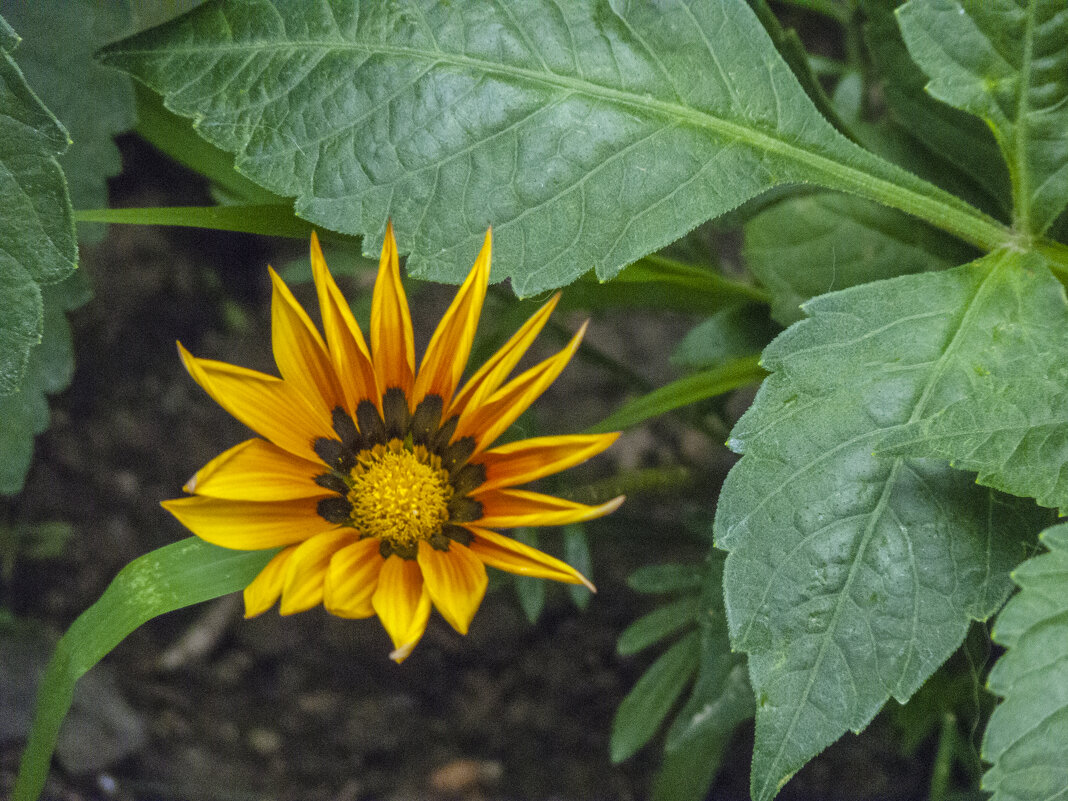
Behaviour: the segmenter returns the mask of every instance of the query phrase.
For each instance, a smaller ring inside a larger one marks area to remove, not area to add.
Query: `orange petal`
[[[590,506],[538,493],[520,490],[492,489],[485,492],[474,492],[470,497],[482,504],[483,514],[477,523],[488,528],[507,528],[529,526],[560,525],[594,519],[610,513],[619,507],[626,496],[620,496],[599,506]]]
[[[332,556],[353,541],[355,534],[352,529],[342,529],[317,535],[297,546],[287,566],[279,611],[282,616],[305,611],[321,603],[324,595],[324,579]]]
[[[346,408],[352,415],[361,400],[370,399],[379,406],[380,400],[374,369],[368,349],[362,333],[349,305],[328,270],[317,236],[313,230],[311,241],[311,262],[327,344],[333,364],[340,381],[347,403]]]
[[[322,338],[307,314],[275,271],[268,267],[273,286],[272,303],[272,345],[276,363],[284,380],[296,389],[313,408],[323,407],[327,412],[344,403],[344,395]]]
[[[448,408],[453,394],[465,369],[487,290],[490,271],[492,243],[491,231],[487,231],[483,246],[468,276],[434,332],[416,376],[412,402],[413,409],[427,395],[436,395],[442,398],[444,407]]]
[[[431,603],[418,563],[414,560],[407,560],[392,554],[384,563],[379,574],[378,584],[372,598],[373,607],[394,644],[394,650],[389,657],[399,663],[409,655],[423,635],[429,618]]]
[[[487,565],[515,574],[587,586],[592,592],[596,591],[594,585],[572,567],[564,562],[516,540],[479,527],[467,526],[474,535],[469,550]]]
[[[585,323],[563,350],[515,378],[491,396],[480,406],[468,406],[462,413],[452,441],[468,436],[475,437],[477,453],[489,446],[535,401],[556,378],[573,356],[579,345],[586,329]]]
[[[379,573],[384,563],[379,550],[379,539],[365,538],[343,548],[335,553],[331,559],[324,583],[324,606],[329,613],[345,618],[361,618],[373,616],[375,612],[372,603],[372,597],[377,587]]]
[[[316,510],[317,499],[296,499],[287,501],[267,502],[222,499],[195,496],[165,501],[160,504],[195,534],[206,541],[224,547],[239,550],[258,550],[294,544],[338,527],[319,516]]]
[[[414,338],[408,305],[400,277],[397,247],[391,223],[387,225],[372,302],[371,327],[371,352],[378,380],[378,387],[383,394],[392,387],[400,387],[410,398],[415,364],[414,351]]]
[[[457,542],[450,542],[448,551],[437,550],[426,541],[419,541],[418,560],[428,593],[434,605],[449,624],[461,634],[466,634],[471,621],[485,594],[488,578],[484,565],[468,548]]]
[[[281,596],[287,564],[298,546],[292,546],[284,549],[271,559],[251,583],[243,591],[246,618],[254,617],[268,610]]]
[[[486,465],[486,481],[477,489],[482,490],[519,485],[556,473],[581,463],[608,448],[620,436],[617,432],[607,434],[558,436],[534,438],[512,442],[484,452],[472,461]]]
[[[225,410],[257,433],[289,452],[304,458],[316,459],[313,448],[315,439],[331,431],[331,418],[321,410],[310,407],[296,391],[281,379],[262,373],[222,362],[194,357],[178,342],[179,352],[187,370],[196,382]]]
[[[327,472],[322,463],[314,463],[296,456],[263,439],[254,438],[234,446],[216,457],[192,477],[183,488],[186,492],[214,498],[254,501],[277,501],[326,496],[330,492],[314,482],[314,476]]]
[[[469,407],[477,407],[498,389],[526,352],[546,323],[562,294],[557,292],[473,375],[457,395],[443,419],[458,413]]]

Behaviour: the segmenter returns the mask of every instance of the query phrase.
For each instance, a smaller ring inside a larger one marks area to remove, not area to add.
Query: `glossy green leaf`
[[[37,709],[13,794],[13,801],[35,801],[44,785],[52,752],[63,720],[70,707],[74,687],[79,678],[123,640],[132,631],[150,619],[170,611],[241,590],[253,579],[277,551],[234,551],[211,545],[194,536],[144,555],[123,568],[98,601],[75,620],[59,642],[39,688]]]
[[[620,704],[613,722],[610,744],[611,760],[617,763],[626,759],[648,742],[655,734],[688,684],[692,681],[698,666],[700,643],[698,632],[692,632],[671,647],[654,662]]]
[[[766,306],[754,304],[736,304],[721,310],[690,330],[672,354],[671,361],[675,364],[691,369],[705,369],[719,367],[734,359],[759,353],[777,334],[781,329],[770,320]]]
[[[764,366],[773,371],[732,433],[729,446],[745,455],[726,478],[715,520],[716,544],[729,551],[724,582],[732,646],[747,653],[758,707],[751,793],[756,801],[769,800],[797,769],[847,730],[861,730],[889,697],[904,702],[962,641],[970,620],[990,616],[1010,590],[1009,570],[1025,556],[1025,545],[1050,515],[1029,502],[975,485],[973,476],[936,461],[873,455],[887,436],[941,411],[941,388],[966,396],[973,386],[955,373],[957,364],[993,357],[970,350],[984,327],[994,346],[1024,362],[1032,352],[1017,348],[1012,316],[1017,299],[995,278],[1026,266],[997,255],[953,270],[900,277],[818,297],[804,306],[810,317],[789,328],[764,352]]]
[[[102,57],[162,93],[170,110],[197,120],[197,130],[213,144],[235,154],[238,170],[275,193],[296,197],[297,215],[336,231],[366,235],[365,250],[377,252],[387,218],[392,218],[401,246],[413,253],[409,266],[416,276],[460,282],[489,224],[495,232],[495,280],[511,277],[515,291],[525,296],[570,282],[592,266],[602,280],[702,223],[779,184],[808,182],[854,192],[922,216],[983,247],[994,247],[1009,236],[1002,226],[952,196],[865,151],[836,132],[809,101],[745,0],[694,0],[669,4],[602,2],[496,4],[443,2],[253,2],[216,0],[173,22],[111,46]]]
[[[658,607],[629,625],[620,635],[617,645],[617,652],[622,655],[634,654],[695,624],[701,607],[700,596],[687,596]]]
[[[800,305],[814,296],[880,279],[918,272],[943,269],[970,259],[968,249],[945,235],[894,210],[836,193],[818,193],[784,200],[768,208],[746,224],[743,254],[749,268],[771,292],[773,317],[784,325],[803,317]]]
[[[1013,578],[1021,589],[1000,614],[993,631],[995,641],[1008,649],[992,669],[988,682],[989,689],[1004,699],[991,716],[983,741],[982,757],[993,765],[983,778],[982,788],[993,793],[992,801],[1046,801],[1063,797],[1068,791],[1068,523],[1049,528],[1040,536],[1049,552],[1033,557],[1014,571]]]
[[[22,382],[31,348],[40,341],[43,327],[42,286],[63,279],[73,271],[78,261],[69,197],[57,156],[68,148],[67,131],[34,94],[12,56],[20,37],[0,16],[0,198],[0,304],[0,396],[14,392]]]
[[[937,99],[978,116],[991,127],[1008,167],[1012,185],[1014,225],[1022,231],[1041,235],[1068,204],[1068,45],[1068,6],[1061,0],[991,0],[963,5],[956,0],[910,0],[897,13],[903,37],[911,55],[931,79],[926,90]]]

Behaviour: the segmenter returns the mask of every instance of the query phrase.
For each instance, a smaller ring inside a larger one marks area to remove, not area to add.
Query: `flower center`
[[[347,497],[352,506],[351,517],[352,524],[362,535],[376,537],[399,549],[409,550],[422,540],[428,540],[440,531],[449,518],[448,504],[453,493],[448,474],[441,466],[440,458],[419,445],[409,449],[397,438],[384,445],[377,445],[356,455],[356,465],[351,472],[351,486]]]

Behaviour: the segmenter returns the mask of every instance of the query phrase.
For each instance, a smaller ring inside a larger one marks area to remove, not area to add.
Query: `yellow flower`
[[[179,344],[180,355],[194,380],[225,409],[260,435],[228,450],[203,467],[183,488],[193,496],[163,502],[163,506],[203,540],[231,549],[250,550],[284,547],[243,592],[247,617],[261,614],[281,598],[280,613],[287,616],[322,604],[332,614],[349,619],[378,616],[394,644],[393,660],[403,661],[423,636],[432,604],[457,631],[465,634],[488,586],[485,565],[524,575],[593,586],[568,564],[491,530],[498,528],[563,524],[596,518],[616,510],[623,497],[593,507],[514,487],[578,464],[610,446],[619,434],[542,437],[490,446],[555,379],[579,346],[585,325],[562,351],[510,380],[506,380],[546,322],[560,295],[554,296],[459,389],[488,285],[491,256],[490,233],[471,271],[439,325],[416,372],[411,318],[400,278],[396,245],[391,226],[386,233],[373,299],[369,347],[326,265],[316,237],[312,235],[311,256],[325,339],[273,269],[272,334],[274,356],[281,378],[212,360],[195,358]]]

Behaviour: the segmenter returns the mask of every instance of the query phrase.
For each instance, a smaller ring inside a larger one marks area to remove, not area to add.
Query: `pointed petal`
[[[492,243],[491,231],[487,231],[483,246],[468,276],[434,332],[416,377],[412,407],[417,406],[427,394],[442,397],[444,407],[447,408],[467,364],[487,289],[490,271]]]
[[[284,549],[271,559],[251,583],[243,591],[246,618],[254,617],[268,610],[278,599],[281,595],[287,565],[297,546],[292,546]]]
[[[282,380],[266,374],[217,361],[195,358],[178,342],[179,352],[186,368],[195,381],[225,410],[257,433],[289,452],[305,458],[316,459],[313,448],[314,440],[331,431],[330,417],[321,410],[315,410],[306,403],[299,394]]]
[[[410,398],[415,364],[414,351],[414,338],[408,305],[400,277],[397,247],[391,223],[387,226],[372,303],[371,326],[371,352],[378,380],[378,388],[384,394],[389,388],[400,387]]]
[[[314,476],[327,472],[322,463],[315,463],[298,457],[263,439],[254,438],[234,446],[216,457],[193,476],[183,488],[188,493],[223,499],[255,501],[277,501],[326,496],[331,493],[314,482]]]
[[[327,344],[331,359],[345,395],[347,411],[352,415],[361,400],[369,399],[379,406],[380,400],[373,364],[363,335],[348,303],[328,270],[316,233],[312,232],[311,241],[311,262]]]
[[[351,529],[342,529],[317,535],[297,546],[287,566],[279,611],[280,615],[289,615],[307,610],[321,603],[323,599],[325,575],[332,556],[341,549],[352,543],[355,535]]]
[[[486,466],[486,481],[478,487],[479,491],[523,484],[559,472],[583,462],[608,448],[618,438],[619,432],[606,434],[557,436],[534,438],[512,442],[484,452],[472,461]]]
[[[483,516],[476,522],[488,528],[510,528],[514,527],[558,525],[595,519],[610,513],[619,507],[626,496],[620,496],[599,506],[590,506],[543,494],[521,490],[492,489],[484,492],[474,492],[470,497],[482,504]]]
[[[379,539],[365,538],[345,547],[333,554],[325,578],[323,604],[327,611],[339,617],[348,618],[366,618],[375,614],[371,599],[377,587],[379,573],[384,563],[379,550]]]
[[[467,634],[470,623],[485,594],[488,578],[484,565],[467,547],[457,542],[450,542],[448,551],[437,550],[425,541],[420,541],[418,552],[418,560],[427,590],[434,605],[449,624],[461,634]]]
[[[453,401],[444,419],[461,412],[469,407],[477,407],[500,387],[541,331],[561,297],[561,293],[557,293],[541,307],[469,380]]]
[[[373,607],[394,644],[395,649],[389,657],[399,662],[406,658],[421,638],[428,622],[431,604],[418,563],[414,560],[407,560],[392,554],[384,563],[379,575],[378,585],[372,597]]]
[[[319,516],[316,510],[317,499],[297,499],[288,501],[268,502],[229,500],[195,496],[165,501],[160,504],[195,534],[206,541],[224,547],[239,550],[258,550],[294,544],[338,527]]]
[[[272,345],[276,363],[284,380],[290,385],[314,408],[323,407],[327,413],[344,402],[344,396],[324,342],[307,314],[275,271],[268,267],[273,286],[272,303]]]
[[[470,551],[487,565],[515,574],[587,586],[592,592],[596,591],[594,585],[576,570],[564,562],[516,540],[478,527],[468,526],[474,537],[469,547]]]
[[[556,378],[573,356],[587,328],[585,323],[563,350],[515,378],[491,396],[481,406],[465,408],[461,416],[452,441],[468,436],[474,437],[476,442],[476,454],[488,447],[535,401]]]

